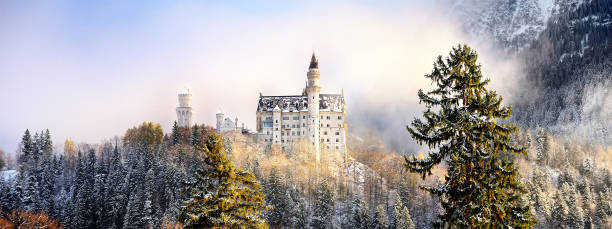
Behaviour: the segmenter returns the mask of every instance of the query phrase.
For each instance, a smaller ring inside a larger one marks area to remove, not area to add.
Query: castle
[[[256,132],[254,137],[268,146],[277,145],[283,150],[291,150],[292,146],[300,140],[305,138],[313,146],[317,161],[319,160],[321,149],[330,150],[337,150],[343,154],[347,152],[346,144],[347,126],[345,121],[346,107],[344,93],[338,94],[320,94],[321,88],[319,83],[320,75],[318,61],[313,53],[308,69],[306,86],[301,95],[275,96],[264,96],[260,93],[256,114]],[[186,89],[178,93],[180,106],[176,108],[178,125],[182,127],[191,127],[193,112],[191,106],[191,92]],[[243,133],[249,133],[242,123],[242,127],[238,127],[238,119],[225,118],[220,110],[216,115],[216,132],[221,133],[236,131]]]
[[[301,139],[308,139],[316,151],[318,161],[321,149],[337,150],[344,154],[346,153],[346,144],[347,128],[345,120],[346,108],[344,93],[338,94],[320,94],[321,88],[319,83],[320,75],[318,61],[313,53],[307,74],[307,83],[301,95],[275,96],[264,96],[260,94],[256,115],[257,133],[264,142],[269,145],[278,145],[284,150],[289,150],[294,143]]]

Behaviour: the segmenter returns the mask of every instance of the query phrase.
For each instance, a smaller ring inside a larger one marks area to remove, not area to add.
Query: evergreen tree
[[[192,129],[192,131],[190,137],[190,141],[191,145],[197,148],[201,147],[202,144],[201,139],[202,138],[200,129],[198,125],[196,124],[195,124]]]
[[[31,135],[28,129],[27,128],[22,138],[21,145],[21,153],[19,156],[19,162],[21,166],[22,166],[26,165],[30,163],[30,158],[33,156],[34,152],[34,144],[32,140]],[[23,173],[23,168],[21,167],[20,167],[22,171]]]
[[[414,229],[415,227],[412,220],[410,213],[407,207],[404,206],[401,212],[399,223],[400,224],[396,224],[396,229]]]
[[[415,119],[408,130],[412,137],[419,142],[437,150],[429,154],[429,158],[424,160],[406,158],[406,166],[410,171],[419,173],[424,177],[431,174],[431,169],[444,160],[449,169],[444,183],[436,187],[427,187],[426,190],[439,197],[444,211],[439,216],[435,225],[445,227],[490,227],[494,226],[515,227],[528,227],[534,225],[535,221],[529,210],[529,206],[521,206],[518,201],[525,191],[518,179],[519,174],[513,160],[514,155],[526,154],[525,149],[514,146],[510,142],[512,133],[517,132],[517,127],[510,124],[502,124],[497,120],[510,118],[511,108],[502,105],[502,98],[492,91],[485,88],[489,80],[484,80],[477,62],[477,54],[467,44],[453,49],[449,57],[444,61],[440,55],[435,63],[432,73],[426,76],[438,87],[427,93],[419,91],[418,95],[421,103],[425,103],[426,109],[423,114],[425,120]]]
[[[50,155],[44,155],[42,163],[42,178],[40,181],[40,190],[39,192],[41,200],[41,205],[42,209],[51,216],[56,216],[55,201],[54,203],[55,197],[55,183],[56,177],[54,168],[54,164],[51,160]]]
[[[231,159],[226,156],[224,152],[222,142],[219,136],[213,134],[208,136],[206,143],[202,149],[205,154],[204,161],[205,165],[196,169],[193,180],[186,184],[187,190],[191,197],[182,204],[179,220],[184,223],[185,228],[209,228],[213,227],[234,228],[264,228],[268,227],[262,215],[265,210],[264,195],[261,191],[260,185],[252,174],[242,171],[232,164]]]
[[[145,169],[144,160],[138,160],[136,165],[131,170],[129,174],[130,186],[133,187],[131,192],[126,192],[126,198],[129,198],[128,203],[126,208],[126,212],[124,217],[123,228],[144,228],[147,226],[145,221],[146,213],[144,212],[145,208],[146,199],[145,182],[145,175],[144,173]]]
[[[267,211],[265,215],[268,223],[271,227],[280,227],[287,216],[286,214],[287,212],[285,191],[283,177],[279,173],[278,168],[274,167],[270,170],[268,178],[264,186],[266,195],[265,199],[267,204],[274,208],[271,210]]]
[[[384,207],[382,205],[378,205],[372,221],[372,225],[371,228],[376,229],[387,229],[388,227],[388,221],[387,216],[386,216]]]
[[[94,191],[95,177],[95,167],[96,159],[94,150],[90,150],[82,166],[81,174],[77,179],[81,180],[79,183],[75,205],[74,224],[76,228],[95,228],[96,200]]]
[[[50,132],[47,128],[41,136],[42,138],[42,152],[43,156],[49,156],[53,155],[53,144],[51,138]]]
[[[110,211],[111,211],[108,199],[110,198],[108,191],[107,181],[108,177],[108,168],[103,158],[99,158],[96,162],[95,168],[94,187],[94,196],[96,209],[95,216],[95,224],[100,227],[109,228],[112,221],[112,217],[110,217]]]
[[[394,213],[393,217],[392,228],[397,229],[414,229],[414,225],[410,216],[409,211],[402,203],[401,199],[398,195],[395,203],[394,206]]]
[[[294,195],[294,201],[296,204],[296,208],[295,206],[296,211],[295,214],[296,218],[294,224],[294,228],[307,228],[309,224],[308,218],[309,216],[309,212],[307,208],[307,204],[306,200],[303,195],[296,195],[298,194]]]
[[[143,213],[144,215],[143,219],[145,227],[152,227],[157,224],[156,223],[154,217],[154,210],[157,209],[157,206],[153,206],[154,204],[153,196],[154,192],[154,183],[155,179],[156,179],[154,174],[153,169],[149,169],[146,175],[145,180],[145,185],[144,189],[145,193],[144,192],[145,197]]]
[[[351,208],[351,227],[357,229],[365,229],[369,228],[370,225],[368,212],[364,202],[357,196],[355,196],[352,203]]]
[[[36,176],[26,173],[25,176],[25,183],[24,188],[21,194],[21,199],[20,203],[23,208],[28,211],[35,211],[40,210],[40,206],[39,185]]]
[[[120,155],[116,144],[111,157],[109,168],[109,173],[108,178],[106,181],[107,197],[106,203],[108,211],[108,215],[102,217],[109,218],[108,228],[122,228],[124,215],[124,202],[125,196],[123,187],[125,179],[125,170],[121,162]]]
[[[171,135],[171,144],[174,145],[179,144],[181,139],[182,139],[180,131],[178,126],[177,121],[174,121],[172,130]]]
[[[316,196],[316,200],[311,221],[311,228],[331,228],[333,218],[334,214],[334,200],[333,193],[331,189],[328,184],[327,180],[322,180],[319,185]]]
[[[555,199],[558,200],[554,202],[552,213],[552,218],[556,220],[554,220],[554,224],[553,226],[557,228],[560,228],[565,226],[569,218],[569,212],[570,210],[566,202],[559,191],[556,192]]]

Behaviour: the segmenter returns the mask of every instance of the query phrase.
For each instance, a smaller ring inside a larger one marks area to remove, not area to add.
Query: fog
[[[315,2],[297,5],[253,4],[243,7],[213,2],[207,5],[192,3],[167,3],[150,6],[128,5],[119,2],[115,6],[70,4],[7,5],[0,10],[0,71],[0,150],[14,152],[25,129],[35,130],[50,129],[55,144],[62,144],[67,137],[79,142],[98,143],[104,139],[122,135],[126,129],[144,121],[159,122],[167,132],[175,118],[175,108],[178,104],[176,93],[184,87],[190,88],[193,94],[194,122],[213,125],[216,111],[220,109],[228,116],[237,118],[250,128],[255,127],[255,112],[259,93],[266,95],[300,94],[304,86],[309,59],[314,50],[320,61],[322,93],[346,93],[349,129],[373,130],[380,133],[390,147],[400,152],[412,153],[421,150],[408,136],[405,127],[422,109],[416,95],[419,88],[430,88],[430,82],[423,76],[431,71],[436,55],[447,55],[454,45],[467,42],[478,50],[485,75],[493,80],[490,85],[510,100],[520,73],[512,60],[505,59],[488,44],[472,42],[464,36],[444,5],[419,1],[410,3],[392,3],[373,6],[367,3],[329,3]]]

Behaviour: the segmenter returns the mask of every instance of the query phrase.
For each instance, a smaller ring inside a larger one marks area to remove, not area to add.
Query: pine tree
[[[332,220],[334,215],[334,200],[333,193],[331,189],[328,184],[327,180],[323,179],[320,183],[317,192],[315,205],[313,211],[313,215],[311,221],[311,228],[330,228],[332,224]]]
[[[108,188],[107,184],[108,174],[108,168],[103,158],[99,158],[96,162],[95,168],[94,187],[94,192],[96,211],[95,216],[95,223],[97,226],[106,228],[110,227],[112,221],[112,217],[110,217],[110,213],[111,209],[108,203],[109,196],[108,195]]]
[[[294,228],[304,228],[308,227],[309,223],[308,216],[309,218],[309,212],[307,208],[307,204],[306,200],[303,195],[294,195],[294,201],[296,204],[296,208],[295,216],[296,214],[296,219],[294,223]]]
[[[50,132],[47,128],[44,133],[40,136],[42,136],[42,152],[43,156],[49,156],[53,155],[53,144],[51,138]]]
[[[283,223],[286,217],[287,210],[286,205],[285,190],[284,185],[283,178],[281,174],[279,174],[278,168],[274,167],[270,170],[268,178],[264,186],[266,195],[266,203],[274,208],[271,210],[267,211],[265,215],[268,223],[272,227],[280,227]]]
[[[351,227],[357,229],[365,229],[369,228],[370,225],[368,212],[364,202],[357,196],[355,196],[352,203],[351,208]]]
[[[558,200],[554,202],[553,209],[551,214],[553,219],[554,219],[554,224],[553,226],[557,228],[564,227],[566,224],[569,218],[569,212],[570,210],[566,202],[559,191],[556,192],[555,199]]]
[[[432,73],[426,76],[438,87],[427,93],[419,91],[418,95],[421,103],[425,103],[426,109],[423,114],[425,120],[415,119],[407,130],[417,142],[437,150],[429,154],[429,158],[422,160],[406,158],[406,165],[409,170],[421,174],[423,178],[431,173],[431,169],[445,160],[448,170],[445,182],[436,187],[427,187],[426,190],[439,197],[444,211],[439,216],[435,225],[445,227],[490,227],[494,226],[515,227],[529,227],[536,223],[529,210],[529,206],[521,206],[518,201],[525,191],[518,179],[519,174],[513,160],[514,155],[526,154],[525,149],[510,144],[511,134],[517,131],[517,127],[510,124],[500,124],[496,120],[510,118],[511,108],[502,105],[502,98],[492,91],[485,88],[489,80],[484,80],[477,62],[477,54],[467,44],[453,49],[449,57],[444,61],[440,55],[435,63]]]
[[[264,228],[268,227],[262,215],[265,208],[264,195],[261,191],[261,187],[253,175],[238,169],[224,153],[222,141],[218,135],[213,134],[208,136],[206,143],[202,150],[206,154],[203,158],[205,166],[197,168],[192,181],[186,184],[187,190],[191,197],[182,204],[179,220],[184,223],[185,228],[208,228],[212,227],[235,228]]]
[[[30,163],[30,158],[33,156],[34,152],[34,144],[32,140],[31,135],[28,129],[27,128],[22,138],[21,145],[21,153],[19,157],[19,162],[21,166],[20,168],[23,173],[24,166]]]
[[[106,202],[107,207],[108,211],[108,216],[103,216],[109,218],[109,226],[106,228],[122,228],[124,215],[124,202],[125,196],[123,187],[125,179],[125,170],[121,162],[120,155],[116,144],[111,157],[109,168],[109,173],[107,181],[106,179],[107,194],[108,198]]]
[[[156,223],[154,217],[154,211],[157,207],[152,205],[154,205],[153,195],[154,193],[154,186],[155,176],[153,170],[154,169],[149,169],[146,175],[145,180],[144,193],[145,197],[143,211],[144,216],[143,217],[143,222],[146,227],[152,227],[157,224]]]
[[[82,166],[81,173],[77,179],[81,180],[76,188],[78,189],[75,204],[75,220],[74,225],[78,228],[94,228],[95,226],[96,205],[94,189],[95,179],[95,169],[96,159],[94,150],[90,150]]]
[[[180,131],[178,125],[176,121],[174,121],[174,122],[171,134],[171,144],[174,145],[179,144],[181,139],[182,139]]]
[[[398,195],[395,203],[394,206],[394,213],[393,217],[392,228],[397,229],[414,229],[414,225],[410,216],[408,208],[403,205],[400,197]]]
[[[197,147],[195,148],[201,147],[202,141],[201,143],[201,138],[202,138],[200,129],[198,125],[196,124],[195,124],[192,129],[192,131],[190,137],[190,142],[192,146]]]
[[[396,228],[397,229],[414,229],[415,227],[411,218],[410,212],[406,206],[404,206],[401,212],[401,221],[400,219],[401,224],[397,225]]]
[[[26,173],[25,176],[25,183],[24,188],[21,195],[21,205],[25,210],[30,211],[35,211],[40,210],[40,206],[39,185],[36,176]]]
[[[42,201],[41,204],[42,209],[51,216],[55,216],[56,212],[54,200],[55,200],[55,183],[56,177],[54,169],[54,165],[51,160],[50,155],[44,155],[43,160],[41,165],[42,167],[42,178],[40,181],[40,189],[39,193]]]
[[[372,225],[371,228],[376,229],[387,229],[388,227],[388,220],[385,211],[384,207],[382,205],[378,205],[372,221]]]

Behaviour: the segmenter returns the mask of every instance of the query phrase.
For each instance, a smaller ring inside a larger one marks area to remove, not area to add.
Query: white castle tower
[[[224,116],[223,112],[219,109],[216,114],[216,127],[217,133],[221,133],[223,124]]]
[[[177,116],[177,120],[178,126],[185,127],[190,127],[192,122],[192,116],[193,114],[191,104],[192,98],[192,94],[191,94],[189,89],[184,89],[178,93],[179,105],[180,106],[176,108]]]
[[[319,122],[320,96],[320,91],[321,89],[319,85],[320,73],[318,65],[318,61],[315,56],[314,52],[313,52],[309,66],[309,69],[307,73],[307,81],[306,92],[308,104],[308,131],[310,134],[308,137],[313,144],[314,142],[315,156],[317,163],[320,159],[320,126]]]

